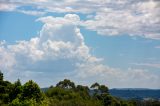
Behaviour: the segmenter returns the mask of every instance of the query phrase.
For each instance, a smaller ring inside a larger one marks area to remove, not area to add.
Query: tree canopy
[[[124,100],[119,98],[113,97],[113,96],[109,94],[108,87],[104,85],[97,83],[92,84],[90,88],[87,86],[81,85],[77,85],[73,82],[68,79],[64,79],[64,80],[57,83],[55,87],[53,85],[44,91],[41,90],[37,83],[32,80],[27,81],[26,83],[22,85],[19,79],[13,83],[6,81],[3,80],[3,74],[4,73],[0,72],[0,106],[139,106],[143,105],[146,106],[160,106],[160,102],[154,100],[144,101]],[[93,90],[93,96],[92,94],[91,90],[92,92]]]
[[[56,87],[62,87],[60,88],[70,89],[70,88],[74,89],[75,87],[75,86],[74,82],[69,81],[71,80],[65,79],[64,80],[59,82],[59,83],[56,84]]]
[[[0,81],[3,81],[3,74],[0,69]]]

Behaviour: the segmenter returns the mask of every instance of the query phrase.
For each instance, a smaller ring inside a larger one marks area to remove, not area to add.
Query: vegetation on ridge
[[[160,102],[158,101],[153,101],[139,102],[132,100],[123,100],[119,98],[113,97],[113,96],[109,94],[108,87],[104,85],[101,85],[97,83],[92,84],[90,88],[87,86],[80,85],[76,85],[71,81],[67,79],[63,79],[65,80],[58,82],[55,87],[52,86],[44,92],[42,91],[38,85],[34,81],[30,80],[23,85],[21,83],[19,79],[14,83],[12,83],[8,81],[4,81],[3,76],[3,74],[0,70],[0,106],[160,106]],[[89,93],[90,89],[92,89],[94,93]]]

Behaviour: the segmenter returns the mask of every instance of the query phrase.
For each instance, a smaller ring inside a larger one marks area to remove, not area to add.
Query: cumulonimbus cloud
[[[89,47],[85,44],[84,39],[81,33],[80,34],[80,30],[77,26],[77,24],[80,20],[78,15],[72,14],[68,14],[63,17],[52,17],[50,16],[37,19],[37,21],[40,21],[44,23],[39,35],[36,37],[32,38],[28,41],[17,41],[17,43],[12,45],[7,45],[4,41],[0,43],[0,54],[1,52],[0,59],[1,59],[0,64],[0,68],[8,75],[8,79],[12,74],[10,73],[16,73],[20,77],[24,76],[23,73],[31,73],[35,74],[37,73],[41,74],[44,72],[48,73],[52,73],[55,77],[54,73],[58,73],[63,74],[67,72],[73,71],[78,68],[77,64],[81,64],[86,62],[93,63],[97,63],[101,61],[101,59],[93,56],[90,53]]]
[[[125,87],[129,84],[133,82],[130,86],[131,87],[139,86],[139,81],[143,84],[139,87],[151,87],[158,88],[157,82],[159,79],[156,75],[150,72],[144,70],[130,69],[125,72],[121,70],[110,67],[106,65],[102,64],[103,59],[93,56],[90,52],[89,47],[85,44],[83,35],[81,33],[78,27],[81,21],[78,15],[74,14],[68,14],[63,17],[54,17],[50,16],[38,18],[36,21],[40,21],[44,23],[44,24],[38,36],[30,39],[29,41],[19,41],[15,44],[9,45],[4,41],[0,42],[0,69],[5,73],[5,78],[9,80],[14,81],[18,78],[22,79],[23,82],[27,80],[32,79],[38,82],[42,86],[48,86],[59,80],[63,78],[70,78],[78,82],[90,83],[96,80],[102,83],[108,84],[110,87],[114,87],[118,86],[121,87]]]

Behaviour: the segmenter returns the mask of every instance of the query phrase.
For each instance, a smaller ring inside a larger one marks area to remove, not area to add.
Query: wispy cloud
[[[2,2],[0,0],[0,11],[11,11],[15,10],[15,9],[17,6],[18,5],[10,3]]]
[[[142,1],[136,2],[136,1],[132,3],[131,1],[127,1],[118,6],[117,4],[113,4],[113,8],[112,5],[110,8],[104,7],[106,8],[101,8],[101,10],[96,12],[96,16],[92,19],[84,21],[84,26],[88,29],[93,30],[98,32],[98,34],[106,36],[126,35],[135,36],[140,36],[145,38],[156,39],[160,39],[160,24],[159,15],[160,15],[158,11],[160,11],[159,2],[151,1]]]
[[[45,15],[46,12],[37,11],[31,10],[27,11],[29,10],[25,11],[27,10],[17,10],[17,12],[19,12],[29,15],[37,16],[41,16]]]
[[[132,63],[133,65],[146,67],[157,68],[159,69],[160,67],[160,63]]]
[[[82,13],[88,15],[86,16],[91,16],[93,12],[96,15],[88,20],[85,20],[82,24],[85,28],[96,31],[101,35],[110,36],[128,35],[131,36],[138,36],[151,39],[160,39],[160,18],[159,20],[160,12],[159,14],[160,8],[160,2],[156,0],[140,0],[142,1],[136,0],[125,0],[121,1],[113,0],[71,0],[60,0],[62,1],[56,0],[52,1],[48,0],[33,0],[19,1],[14,0],[10,1],[1,1],[1,10],[13,10],[23,12],[23,13],[35,15],[40,14],[44,14],[39,12],[38,13],[38,9],[43,9],[45,13],[46,12],[61,13]],[[34,10],[29,11],[25,10],[21,11],[17,8],[15,7],[21,7],[26,6],[28,5],[33,6]]]
[[[160,46],[155,46],[155,48],[160,49]]]

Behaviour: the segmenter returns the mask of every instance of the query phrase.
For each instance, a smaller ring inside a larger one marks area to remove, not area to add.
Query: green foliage
[[[98,89],[100,85],[98,84],[100,83],[95,82],[97,83],[92,84],[90,88],[93,89],[94,89],[94,95],[97,95],[99,91]]]
[[[78,92],[81,97],[86,100],[90,98],[89,92],[89,88],[87,86],[77,85],[76,90],[74,91]]]
[[[10,93],[9,94],[10,101],[15,100],[13,99],[20,98],[21,97],[22,91],[23,88],[22,88],[20,80],[19,79],[13,84],[12,84]]]
[[[49,101],[45,100],[38,102],[34,99],[30,99],[21,101],[19,98],[17,98],[13,100],[9,105],[10,106],[48,106],[48,102]]]
[[[97,83],[92,84],[90,88],[98,89],[99,85],[100,87],[99,83],[95,82]]]
[[[3,77],[2,80],[0,80],[0,102],[1,104],[6,103],[10,102],[9,101],[9,93],[11,89],[12,84],[11,83],[7,81],[3,81]],[[3,76],[3,74],[1,75]]]
[[[3,74],[0,69],[0,81],[3,81]]]
[[[52,86],[43,93],[38,85],[34,81],[30,80],[23,85],[21,85],[21,83],[19,79],[14,83],[13,84],[7,81],[3,81],[3,73],[0,72],[0,106],[160,106],[160,102],[155,100],[140,101],[132,100],[123,100],[119,98],[114,97],[109,94],[107,86],[98,84],[99,83],[95,83],[90,87],[92,88],[94,92],[92,96],[92,94],[90,94],[90,90],[87,86],[77,85],[77,86],[71,81],[67,79],[63,79],[65,80],[59,82],[55,87]]]
[[[71,90],[67,90],[62,88],[56,87],[52,88],[51,88],[46,92],[46,96],[49,97],[56,99],[61,100],[65,99],[66,100],[77,98],[81,99],[80,98],[80,95],[77,93]]]
[[[57,83],[56,87],[60,87],[66,89],[74,89],[75,88],[75,84],[69,80],[67,79],[63,79],[65,80],[58,82],[60,83]]]
[[[104,85],[100,85],[98,89],[98,91],[99,89],[101,93],[108,93],[109,90],[107,89],[109,88]]]
[[[22,98],[21,96],[22,100],[30,99],[34,99],[38,102],[42,100],[43,99],[43,95],[42,92],[39,87],[34,81],[30,80],[24,84],[22,92]]]
[[[104,85],[100,85],[100,84],[96,82],[97,83],[92,84],[90,88],[94,90],[94,95],[93,93],[94,97],[99,96],[102,94],[109,94],[109,92],[107,91],[109,91],[108,87]]]
[[[102,106],[101,102],[100,101],[90,100],[84,100],[76,99],[72,100],[74,99],[68,100],[60,100],[62,101],[54,99],[50,99],[49,104],[49,106]]]

